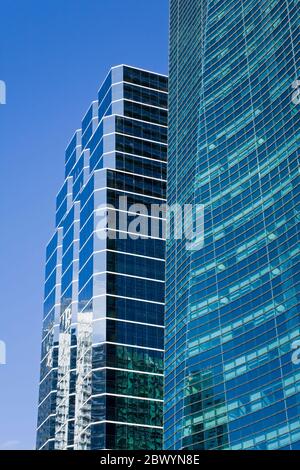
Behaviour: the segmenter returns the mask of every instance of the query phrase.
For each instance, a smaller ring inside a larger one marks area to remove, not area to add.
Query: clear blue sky
[[[0,106],[0,215],[1,219],[0,248],[1,283],[0,340],[5,340],[7,347],[7,366],[0,365],[0,449],[34,449],[37,408],[45,246],[52,234],[54,219],[55,196],[63,181],[64,150],[74,130],[78,127],[89,104],[95,97],[100,84],[111,66],[125,63],[167,74],[168,26],[168,0],[2,0],[0,8],[1,21],[0,38],[0,80],[5,80],[7,87],[7,104]]]

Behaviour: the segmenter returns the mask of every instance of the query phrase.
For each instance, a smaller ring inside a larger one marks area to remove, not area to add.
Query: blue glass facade
[[[300,449],[300,366],[292,362],[292,342],[300,338],[299,157],[299,105],[293,97],[294,83],[300,77],[299,62],[299,0],[171,0],[170,15],[171,22],[170,43],[168,191],[168,203],[199,203],[205,205],[205,246],[197,251],[186,251],[184,242],[171,240],[167,244],[166,277],[166,354],[164,446],[168,449]]]
[[[109,208],[110,213],[131,217],[130,206],[142,203],[146,206],[166,202],[167,117],[167,77],[122,65],[111,69],[99,91],[97,100],[92,103],[66,150],[65,157],[65,181],[57,196],[56,231],[47,247],[45,293],[37,445],[37,449],[160,449],[162,445],[162,429],[165,243],[162,237],[136,238],[128,237],[129,228],[114,224],[108,216],[105,225],[100,225],[99,208]],[[119,207],[119,197],[126,197],[126,206]]]

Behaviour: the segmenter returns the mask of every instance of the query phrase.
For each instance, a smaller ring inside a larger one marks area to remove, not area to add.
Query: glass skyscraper
[[[144,207],[165,202],[166,192],[167,126],[167,77],[143,70],[121,65],[111,69],[99,91],[97,100],[92,103],[82,121],[81,129],[77,130],[66,149],[65,158],[65,179],[56,201],[56,230],[47,247],[45,293],[37,441],[37,449],[160,449],[162,445],[163,354],[164,332],[164,276],[165,244],[162,231],[164,222],[163,216],[159,217],[160,231],[156,237],[131,234],[130,222],[134,222],[142,203]],[[143,215],[148,225],[152,222],[150,216]]]
[[[297,88],[300,84],[299,55],[299,0],[171,0],[170,15],[169,134],[168,173],[168,204],[200,203],[205,205],[205,234],[204,247],[196,251],[186,250],[184,241],[170,240],[167,244],[166,275],[166,354],[164,446],[168,449],[300,449],[300,366],[292,361],[293,342],[300,338],[300,301],[299,122],[299,104]]]

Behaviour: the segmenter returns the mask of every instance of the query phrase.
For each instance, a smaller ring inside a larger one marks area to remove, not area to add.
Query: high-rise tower
[[[168,175],[168,204],[196,203],[205,205],[205,246],[197,251],[187,251],[182,240],[170,240],[167,245],[166,276],[166,317],[165,448],[173,449],[300,449],[300,365],[294,362],[292,354],[296,339],[300,339],[299,148],[300,71],[299,0],[171,0],[170,17],[169,134]]]
[[[121,65],[111,69],[99,91],[97,100],[92,103],[83,119],[81,129],[77,130],[66,150],[65,169],[65,181],[57,197],[56,225],[55,234],[47,246],[44,314],[37,443],[37,449],[160,449],[162,445],[164,274],[165,243],[161,235],[144,237],[132,232],[130,224],[139,212],[139,206],[147,207],[165,202],[167,143],[167,77],[139,69]],[[143,215],[148,224],[151,216]]]

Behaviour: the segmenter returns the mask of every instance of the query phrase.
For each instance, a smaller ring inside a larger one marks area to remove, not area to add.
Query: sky
[[[1,0],[0,11],[1,22],[0,37],[0,80],[5,80],[7,93],[5,105],[0,105],[0,222],[0,287],[2,302],[0,313],[0,340],[6,343],[6,365],[0,365],[0,449],[33,449],[35,445],[41,336],[45,247],[54,230],[55,197],[63,182],[64,166],[64,150],[92,100],[96,98],[99,87],[111,66],[123,63],[166,74],[168,61],[168,0],[20,0]]]

